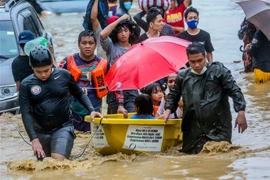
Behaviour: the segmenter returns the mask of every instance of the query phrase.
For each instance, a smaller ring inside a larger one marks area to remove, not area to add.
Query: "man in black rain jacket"
[[[203,45],[197,42],[194,42],[187,47],[187,52],[188,60],[190,64],[190,68],[179,71],[174,87],[169,93],[164,120],[165,125],[170,113],[175,111],[178,106],[178,102],[181,96],[184,104],[183,111],[183,121],[182,125],[183,137],[183,146],[181,151],[187,153],[196,154],[200,152],[206,142],[211,141],[226,141],[231,143],[232,129],[232,119],[228,97],[233,98],[234,107],[235,111],[239,113],[235,123],[235,128],[238,124],[238,129],[239,133],[243,133],[247,127],[246,118],[244,113],[246,105],[241,89],[237,86],[235,81],[229,70],[220,62],[206,63],[205,50]]]

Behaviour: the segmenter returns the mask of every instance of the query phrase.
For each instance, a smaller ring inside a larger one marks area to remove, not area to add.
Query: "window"
[[[22,16],[18,16],[20,17],[18,18],[23,20],[20,22],[23,22],[23,28],[24,30],[28,30],[32,31],[35,35],[35,37],[39,37],[41,35],[37,28],[35,24],[36,23],[33,18],[30,10],[26,9],[25,9],[19,13]]]
[[[14,57],[18,55],[19,52],[17,43],[16,38],[14,32],[13,26],[11,21],[1,21],[0,32],[0,56],[10,57]]]

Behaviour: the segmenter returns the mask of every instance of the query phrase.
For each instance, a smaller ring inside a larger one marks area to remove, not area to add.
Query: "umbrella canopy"
[[[165,36],[161,36],[163,37],[151,38],[144,41],[133,46],[124,54],[118,59],[110,69],[105,78],[107,84],[110,91],[121,90],[135,89],[139,89],[168,75],[172,73],[177,72],[180,68],[184,66],[187,61],[187,57],[185,49],[191,43],[189,42],[175,37]]]
[[[270,22],[269,24],[270,16],[270,0],[245,0],[243,1],[239,1],[237,2],[242,8],[246,16],[246,19],[260,29],[265,35],[268,39],[269,41],[270,39]]]

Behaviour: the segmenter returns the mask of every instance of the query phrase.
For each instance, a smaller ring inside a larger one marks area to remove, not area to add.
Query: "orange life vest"
[[[81,70],[78,68],[74,59],[73,55],[71,55],[67,57],[67,70],[71,73],[74,78],[74,79],[77,83],[80,78],[81,78],[82,74]]]
[[[104,79],[105,79],[105,75],[107,70],[107,60],[100,58],[100,61],[95,69],[91,71],[93,82],[96,92],[97,97],[100,98],[101,98],[107,95],[108,93]],[[78,82],[82,75],[82,71],[77,66],[73,55],[71,55],[67,57],[67,70],[70,71],[76,82]]]

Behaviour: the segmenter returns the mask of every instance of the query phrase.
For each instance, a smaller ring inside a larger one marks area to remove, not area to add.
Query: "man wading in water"
[[[232,119],[228,97],[229,95],[233,100],[234,108],[238,115],[235,122],[235,128],[238,124],[238,129],[239,133],[243,133],[247,129],[247,125],[245,115],[245,110],[246,104],[241,90],[237,85],[230,72],[223,64],[219,62],[207,63],[204,46],[200,43],[194,42],[188,46],[186,51],[190,68],[184,69],[179,72],[176,78],[175,84],[168,95],[166,110],[164,117],[164,123],[166,123],[170,114],[175,111],[178,106],[178,102],[182,95],[184,105],[183,110],[183,121],[182,125],[183,137],[183,146],[181,151],[187,153],[196,154],[200,152],[207,141],[226,141],[231,143],[232,129]]]
[[[69,93],[75,97],[88,111],[92,119],[95,117],[103,117],[99,112],[95,112],[93,106],[88,98],[77,85],[72,75],[66,70],[53,68],[53,60],[48,49],[42,46],[39,46],[32,49],[29,57],[31,66],[34,72],[35,73],[24,79],[21,83],[19,97],[23,123],[29,137],[32,143],[32,148],[38,159],[42,159],[46,157],[51,157],[55,159],[62,160],[70,157],[75,137],[74,131],[74,127],[72,123],[71,113],[69,109],[70,102],[69,101]]]

